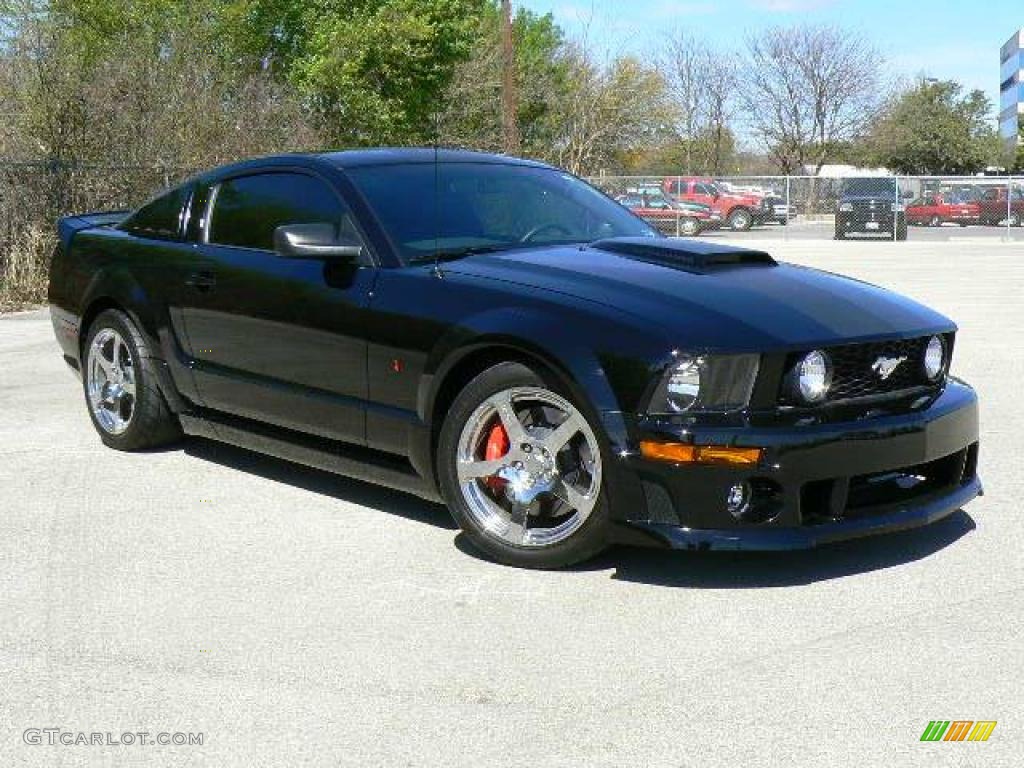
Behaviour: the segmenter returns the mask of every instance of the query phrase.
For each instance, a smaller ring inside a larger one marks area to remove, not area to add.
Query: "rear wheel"
[[[89,330],[84,347],[83,386],[90,417],[102,441],[109,447],[125,451],[153,447],[171,442],[181,436],[180,424],[168,407],[157,385],[156,365],[143,338],[125,313],[115,310],[106,310],[97,316]]]
[[[941,217],[935,215],[931,217],[929,224],[933,227],[937,227],[941,226],[942,222]]]
[[[608,506],[602,488],[603,449],[588,418],[557,386],[526,366],[512,362],[496,365],[476,377],[456,398],[442,427],[437,458],[442,492],[454,517],[475,547],[496,560],[521,567],[542,568],[563,567],[590,558],[607,546]]]
[[[753,224],[753,217],[749,210],[742,208],[736,208],[731,211],[726,219],[729,227],[734,230],[743,231],[749,230]]]

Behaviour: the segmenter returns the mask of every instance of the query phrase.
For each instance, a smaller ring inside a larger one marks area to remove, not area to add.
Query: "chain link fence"
[[[1024,178],[972,176],[964,177],[900,176],[733,176],[712,178],[688,176],[598,176],[588,180],[669,235],[690,235],[695,226],[701,235],[756,239],[852,240],[856,239],[937,241],[973,238],[1024,243]]]

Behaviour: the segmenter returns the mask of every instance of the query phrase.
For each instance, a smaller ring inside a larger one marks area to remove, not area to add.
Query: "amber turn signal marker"
[[[676,443],[667,443],[652,441],[641,441],[640,446],[641,454],[646,458],[681,463],[749,465],[758,463],[763,453],[762,448],[746,448],[723,446],[699,446]]]

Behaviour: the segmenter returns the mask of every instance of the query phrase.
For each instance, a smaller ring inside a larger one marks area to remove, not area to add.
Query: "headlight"
[[[797,362],[790,372],[789,377],[789,387],[793,396],[798,400],[808,404],[815,404],[824,400],[828,393],[832,380],[832,364],[827,354],[823,351],[816,350],[807,354]]]
[[[653,386],[653,391],[648,403],[647,412],[653,414],[669,415],[695,411],[704,412],[727,412],[742,409],[749,404],[759,364],[759,355],[753,354],[733,355],[691,355],[681,354],[675,356],[667,369]]]
[[[666,403],[670,411],[678,413],[688,410],[697,400],[700,393],[701,379],[701,367],[704,362],[701,358],[688,357],[670,369],[666,386]]]
[[[840,203],[838,210],[841,212],[853,212],[853,207],[852,203]]]
[[[927,345],[923,362],[925,374],[929,381],[936,381],[942,374],[946,365],[945,344],[943,340],[940,336],[932,336]]]

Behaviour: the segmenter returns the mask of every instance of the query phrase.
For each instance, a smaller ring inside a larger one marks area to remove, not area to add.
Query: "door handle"
[[[206,271],[192,272],[185,281],[187,286],[194,288],[201,292],[207,292],[214,288],[216,284],[216,277],[213,272]]]

